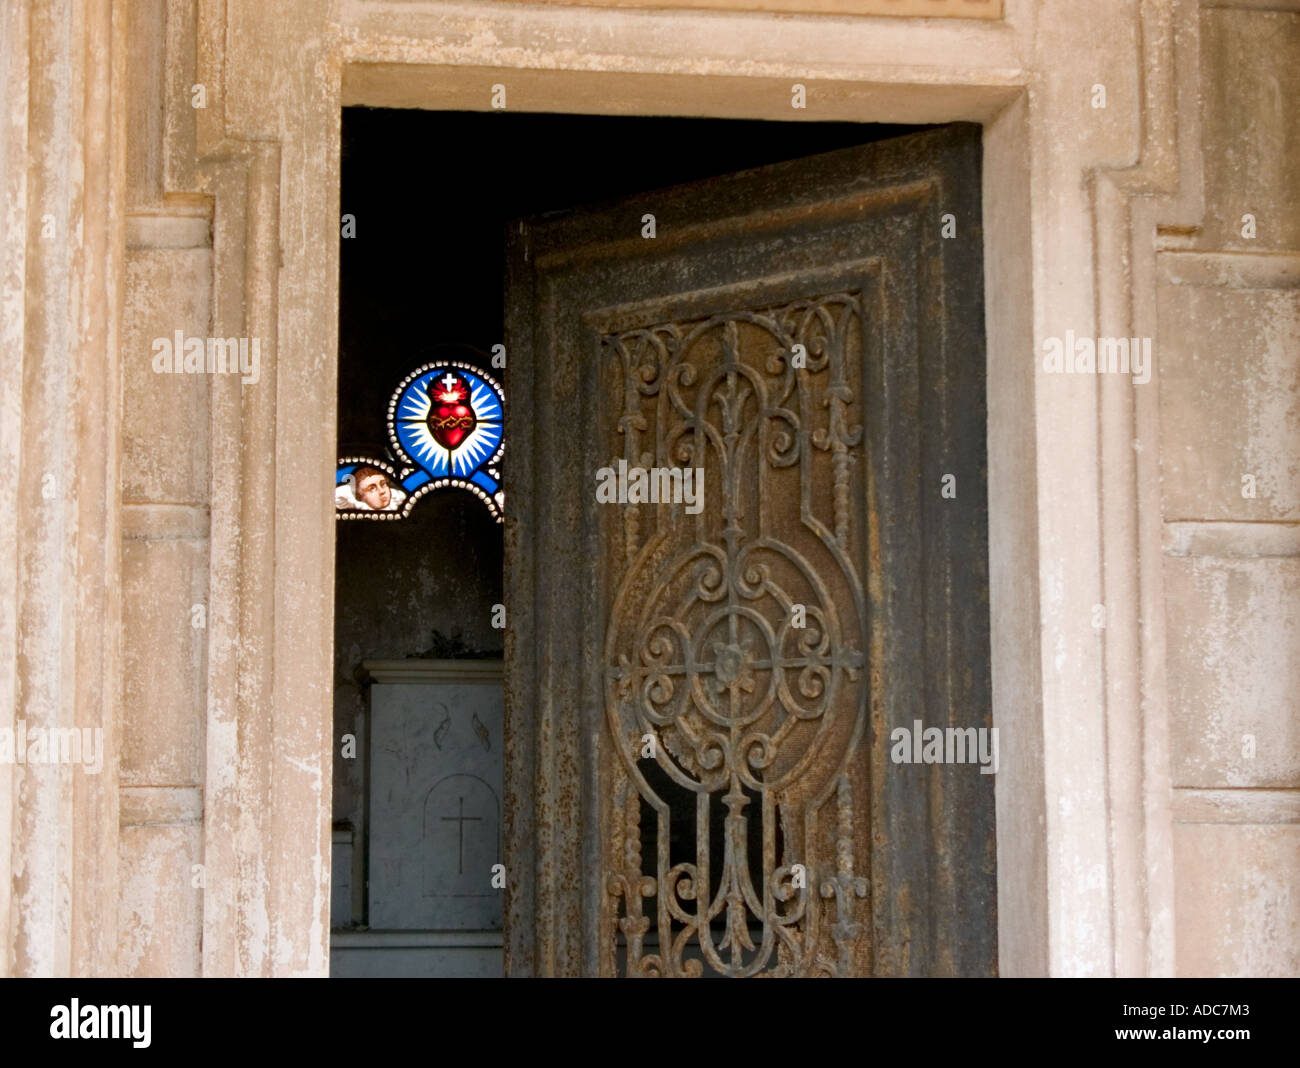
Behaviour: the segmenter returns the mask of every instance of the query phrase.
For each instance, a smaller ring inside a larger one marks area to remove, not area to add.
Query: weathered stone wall
[[[209,377],[153,373],[151,340],[183,330],[187,336],[209,336],[212,257],[205,225],[169,221],[145,236],[136,222],[129,227],[138,241],[156,240],[163,226],[191,231],[184,236],[204,242],[196,247],[135,245],[127,249],[123,343],[122,588],[121,874],[121,968],[131,974],[193,974],[200,966],[198,936],[202,897],[193,866],[202,863],[201,829],[206,689],[204,671],[209,551]]]
[[[327,969],[334,529],[326,481],[334,453],[339,107],[346,103],[487,109],[490,85],[506,79],[516,108],[895,122],[985,121],[994,704],[1005,742],[997,789],[1002,974],[1296,974],[1300,963],[1300,725],[1297,715],[1297,286],[1300,264],[1297,54],[1300,8],[1296,1],[1006,0],[1003,20],[799,16],[524,3],[262,3],[258,0],[22,0],[0,14],[0,171],[6,196],[0,222],[0,467],[25,474],[0,519],[0,724],[101,726],[108,756],[98,776],[67,767],[0,767],[0,974],[321,974]],[[1156,338],[1153,385],[1044,374],[1037,342],[1063,332]],[[150,344],[175,332],[262,339],[261,382],[152,374]],[[808,84],[810,109],[790,114],[791,82]],[[1108,87],[1106,109],[1090,106],[1097,83]]]
[[[1178,971],[1190,975],[1300,975],[1300,558],[1300,261],[1300,110],[1300,12],[1214,6],[1201,17],[1205,214],[1199,234],[1165,234],[1159,259],[1160,403],[1172,779],[1174,796]]]

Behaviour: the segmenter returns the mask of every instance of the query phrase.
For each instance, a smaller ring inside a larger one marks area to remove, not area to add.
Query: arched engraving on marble
[[[483,779],[471,774],[455,774],[444,777],[431,787],[424,799],[421,842],[423,858],[423,897],[488,897],[500,893],[491,887],[492,866],[500,862],[500,802],[496,791]]]

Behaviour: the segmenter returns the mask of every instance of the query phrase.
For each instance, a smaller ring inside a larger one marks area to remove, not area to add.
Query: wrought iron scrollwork
[[[811,299],[622,331],[603,338],[624,398],[617,426],[627,463],[703,468],[706,507],[693,517],[668,504],[624,504],[617,535],[624,573],[609,614],[606,644],[606,718],[617,752],[605,884],[610,943],[619,940],[626,975],[851,975],[869,930],[869,889],[854,820],[854,782],[861,784],[866,762],[851,760],[865,729],[865,601],[856,561],[863,539],[862,506],[855,505],[853,467],[861,464],[862,308],[858,292],[838,292]],[[648,759],[694,801],[694,855],[675,859],[668,834],[670,807],[645,774]],[[712,815],[721,805],[721,871],[712,873]],[[654,841],[653,875],[643,871],[642,843]],[[644,756],[647,735],[653,739],[653,757]],[[646,949],[652,930],[659,948]]]

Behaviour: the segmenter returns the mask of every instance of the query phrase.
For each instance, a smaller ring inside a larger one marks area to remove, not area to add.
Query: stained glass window
[[[387,412],[387,433],[391,458],[352,456],[340,458],[336,472],[335,505],[338,519],[400,519],[408,516],[418,500],[437,489],[456,488],[475,493],[499,522],[502,518],[503,499],[498,466],[504,447],[503,430],[504,398],[501,386],[489,375],[471,364],[453,361],[426,364],[407,375],[393,393]]]

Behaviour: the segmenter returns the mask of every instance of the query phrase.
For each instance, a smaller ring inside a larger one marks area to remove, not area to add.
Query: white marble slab
[[[502,913],[502,889],[493,886],[493,867],[502,862],[502,814],[501,810],[503,698],[500,661],[404,661],[365,663],[370,679],[369,928],[396,930],[500,930]]]

